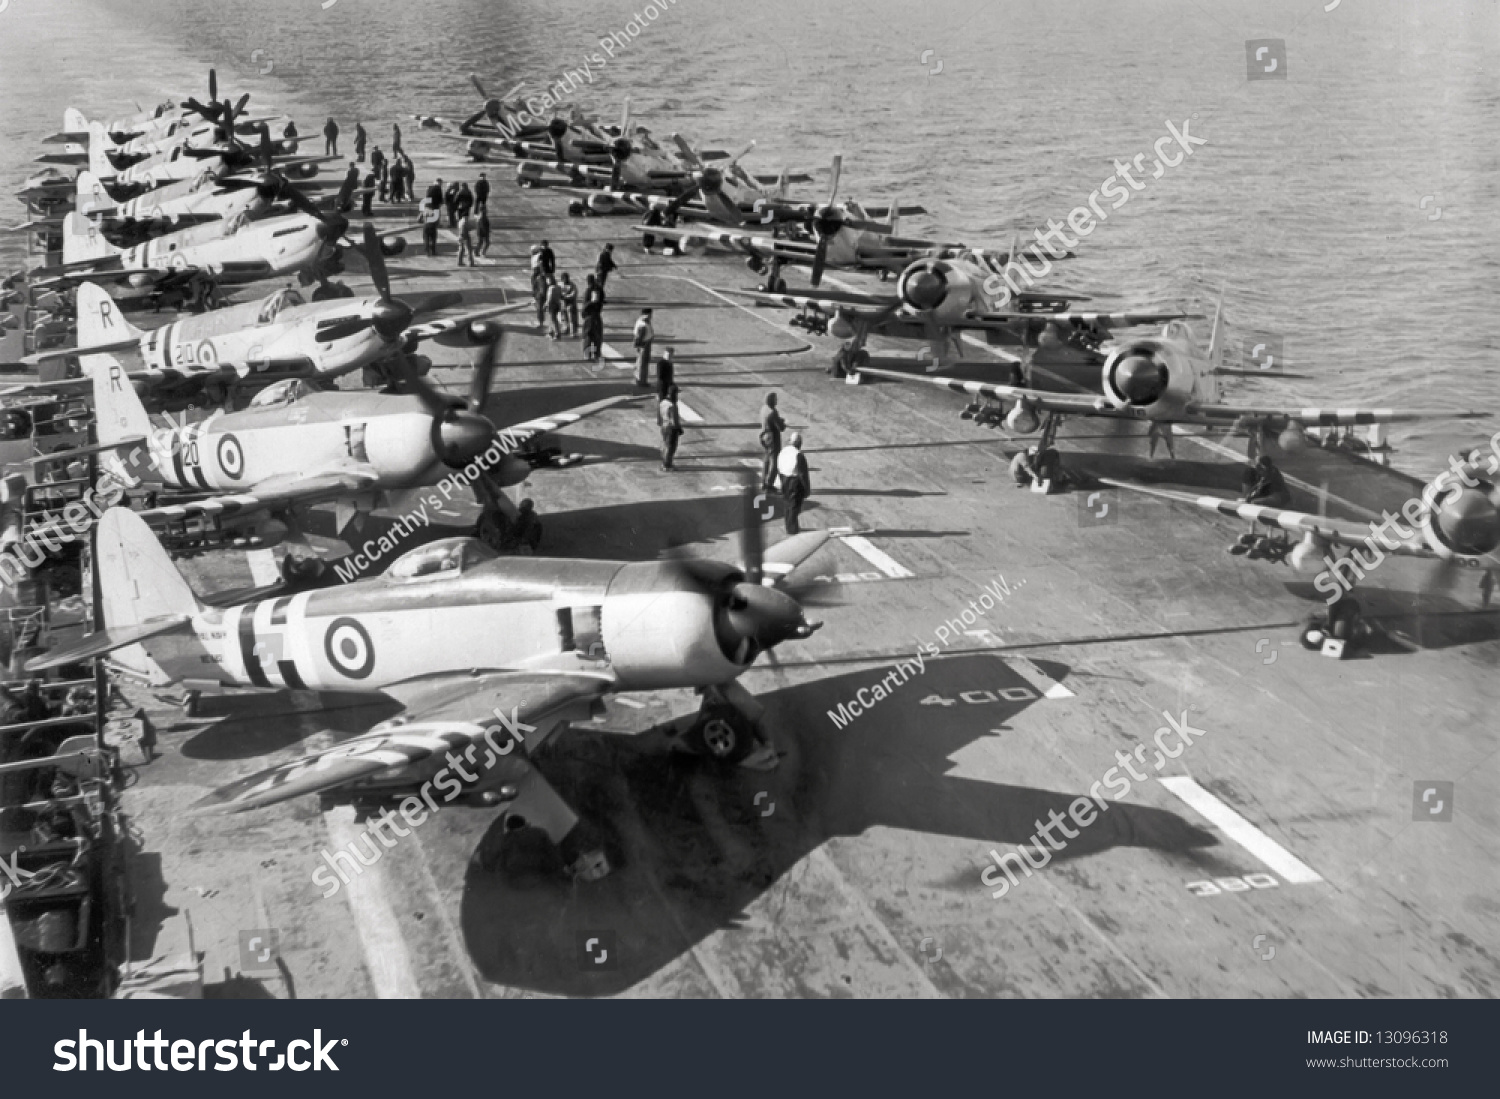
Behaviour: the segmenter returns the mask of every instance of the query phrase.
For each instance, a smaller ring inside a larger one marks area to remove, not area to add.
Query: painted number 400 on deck
[[[957,700],[934,694],[920,700],[920,705],[948,707],[958,705],[960,701],[972,705],[981,705],[998,701],[1015,702],[1035,700],[1039,697],[1034,691],[1025,687],[999,688],[996,692],[981,689],[961,692]]]

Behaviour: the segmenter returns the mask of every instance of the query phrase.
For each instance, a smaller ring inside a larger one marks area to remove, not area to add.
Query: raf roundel
[[[217,447],[217,457],[219,466],[228,477],[235,480],[240,479],[244,472],[244,459],[241,447],[236,437],[231,434],[226,434],[220,440]]]
[[[351,679],[365,679],[374,671],[375,655],[369,634],[359,622],[349,617],[340,617],[330,624],[325,639],[325,654],[334,669]]]

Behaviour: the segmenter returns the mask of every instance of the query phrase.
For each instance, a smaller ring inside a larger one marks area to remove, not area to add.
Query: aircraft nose
[[[800,604],[784,592],[758,584],[743,582],[734,586],[727,618],[737,634],[754,642],[757,651],[767,650],[784,641],[809,636],[816,627],[807,622]]]
[[[932,310],[942,303],[946,292],[946,280],[939,271],[926,269],[915,273],[907,279],[905,286],[905,297],[908,304],[916,310]]]
[[[1436,521],[1450,544],[1461,553],[1472,554],[1488,553],[1500,545],[1500,515],[1488,496],[1478,489],[1464,489],[1451,492],[1439,506]]]
[[[488,419],[478,414],[455,409],[437,425],[438,454],[444,463],[454,469],[462,469],[485,452],[493,440],[494,428]]]
[[[374,308],[372,315],[372,325],[386,343],[395,343],[412,323],[413,311],[408,305],[398,300],[386,300],[378,303]]]
[[[1137,353],[1124,357],[1115,369],[1114,382],[1120,394],[1133,404],[1148,404],[1157,399],[1165,388],[1167,379],[1165,367],[1150,355]]]

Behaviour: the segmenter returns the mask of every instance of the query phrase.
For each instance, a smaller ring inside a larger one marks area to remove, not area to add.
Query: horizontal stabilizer
[[[149,620],[132,626],[109,627],[89,635],[70,645],[54,649],[27,662],[25,667],[28,672],[36,673],[98,657],[135,643],[182,629],[192,620],[190,615],[182,614]]]

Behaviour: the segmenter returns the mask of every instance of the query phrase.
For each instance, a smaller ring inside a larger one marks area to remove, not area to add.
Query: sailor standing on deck
[[[340,131],[336,122],[333,118],[329,117],[323,130],[325,138],[325,156],[338,156],[337,142]]]
[[[617,267],[613,254],[613,243],[606,243],[596,259],[596,274],[599,287],[601,292],[605,291],[609,274]]]
[[[777,459],[782,447],[782,435],[787,426],[777,407],[778,396],[773,392],[767,394],[760,412],[761,431],[758,439],[763,449],[762,486],[764,491],[769,492],[774,488],[777,470]]]
[[[579,332],[579,310],[578,289],[567,272],[560,275],[562,300],[567,326],[566,334],[570,337],[577,336]]]
[[[382,202],[387,201],[389,181],[388,170],[385,157],[379,146],[370,151],[370,161],[371,169],[377,178],[379,190],[379,197]]]
[[[602,312],[604,305],[604,296],[598,286],[596,276],[592,273],[587,276],[587,280],[582,308],[584,349],[586,357],[589,361],[596,361],[602,352],[603,332]]]
[[[678,404],[679,389],[674,385],[670,387],[660,400],[658,406],[658,423],[661,431],[662,443],[662,470],[672,471],[679,440],[683,432]]]
[[[487,212],[487,204],[490,193],[490,184],[485,173],[482,172],[474,185],[474,194],[476,209]]]
[[[652,309],[646,307],[641,313],[634,325],[632,345],[636,353],[634,380],[635,386],[643,388],[649,386],[649,368],[654,331],[652,323]]]
[[[368,136],[361,123],[357,122],[354,139],[354,149],[357,163],[363,163],[365,159]]]
[[[810,494],[810,472],[806,458],[801,449],[802,439],[800,433],[792,433],[788,445],[782,449],[777,459],[777,471],[780,478],[782,495],[787,504],[785,523],[786,533],[791,536],[800,532],[799,518],[801,509]]]

